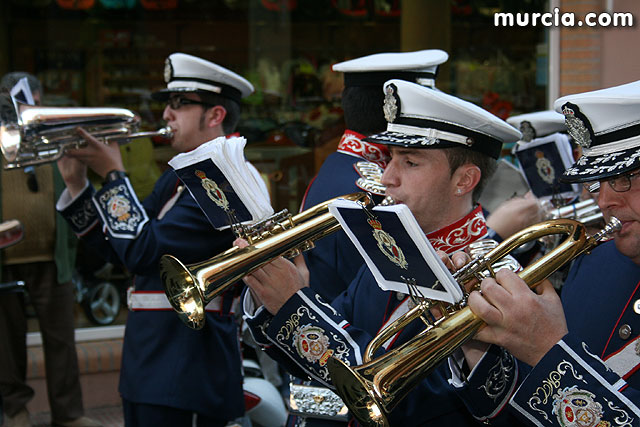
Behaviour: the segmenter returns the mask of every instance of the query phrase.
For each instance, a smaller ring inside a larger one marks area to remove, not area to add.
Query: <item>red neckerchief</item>
[[[475,209],[465,216],[457,221],[439,230],[427,234],[427,237],[432,245],[436,250],[441,250],[449,254],[457,251],[463,249],[471,243],[486,237],[488,231],[482,209],[479,204]]]
[[[384,145],[364,141],[365,136],[356,132],[346,129],[339,143],[337,151],[347,154],[352,155],[377,164],[383,168],[385,167],[390,159],[389,149]]]

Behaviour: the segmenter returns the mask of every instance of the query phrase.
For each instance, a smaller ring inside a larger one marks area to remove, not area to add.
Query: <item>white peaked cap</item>
[[[388,79],[401,79],[428,86],[433,86],[439,65],[447,61],[448,55],[445,51],[437,49],[429,49],[411,52],[381,53],[361,57],[338,63],[332,66],[333,71],[345,73],[345,86],[382,86]]]
[[[555,101],[554,106],[556,110],[564,115],[568,132],[577,144],[582,146],[582,156],[563,174],[563,180],[570,182],[581,182],[606,179],[640,167],[640,80],[632,83],[595,91],[565,96]]]
[[[497,159],[501,152],[502,143],[517,142],[521,137],[521,133],[508,123],[478,106],[453,96],[402,80],[391,80],[384,84],[385,98],[384,111],[388,124],[387,131],[368,137],[367,140],[378,143],[417,148],[443,148],[459,146],[483,153]]]
[[[167,88],[155,93],[153,97],[159,100],[166,100],[172,92],[180,92],[214,93],[238,101],[254,92],[254,86],[247,80],[233,71],[214,63],[198,57],[182,53],[173,53],[165,61],[164,77],[167,84]]]

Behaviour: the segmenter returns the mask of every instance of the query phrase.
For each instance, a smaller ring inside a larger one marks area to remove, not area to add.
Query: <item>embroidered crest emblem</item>
[[[398,88],[393,84],[389,84],[386,88],[384,103],[383,108],[384,115],[387,122],[394,122],[398,115],[400,111],[400,100],[396,92]]]
[[[520,125],[520,129],[519,129],[523,136],[522,135],[522,140],[526,142],[529,142],[536,138],[536,133],[535,129],[529,121],[522,121]]]
[[[379,250],[391,261],[400,268],[408,269],[408,263],[401,248],[397,245],[395,239],[390,234],[383,230],[380,221],[373,219],[366,219],[373,229],[373,236],[377,243]]]
[[[225,211],[229,211],[229,203],[224,193],[217,184],[217,183],[209,178],[207,178],[205,172],[199,170],[195,170],[195,175],[201,179],[201,184],[210,199],[219,207]]]
[[[293,339],[295,348],[300,356],[306,358],[307,361],[313,363],[318,362],[320,366],[324,366],[329,358],[334,353],[332,349],[329,348],[329,339],[322,328],[314,326],[308,324],[298,329],[294,335]]]
[[[142,228],[142,227],[148,220],[146,213],[140,205],[128,182],[101,190],[96,197],[95,204],[98,213],[104,222],[106,227],[111,235],[120,238],[135,238]]]
[[[575,426],[584,427],[590,427],[603,426],[609,424],[605,421],[601,422],[601,418],[603,414],[602,405],[594,401],[595,395],[588,391],[582,390],[575,387],[566,388],[554,395],[553,411],[554,412],[560,425],[564,427],[571,427]]]
[[[535,155],[537,159],[535,164],[537,169],[538,174],[543,181],[551,185],[555,178],[555,170],[553,167],[552,163],[549,159],[545,157],[544,152],[540,151],[536,151]]]
[[[170,82],[173,76],[173,69],[171,61],[168,57],[165,61],[164,74],[164,79],[166,83]]]
[[[109,214],[119,222],[124,222],[130,217],[131,205],[128,199],[124,197],[119,194],[115,194],[107,201],[107,207]]]
[[[574,140],[578,144],[584,148],[590,148],[592,143],[590,124],[587,118],[582,114],[577,106],[567,102],[563,107],[562,112],[565,117],[565,123],[569,134]]]

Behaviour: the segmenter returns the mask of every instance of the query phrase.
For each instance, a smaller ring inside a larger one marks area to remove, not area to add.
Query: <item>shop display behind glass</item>
[[[60,0],[3,2],[0,21],[4,32],[2,49],[9,68],[34,72],[44,83],[44,105],[111,106],[127,108],[141,114],[145,129],[154,130],[164,125],[161,114],[165,106],[150,100],[150,93],[164,86],[163,76],[164,60],[169,53],[180,51],[209,59],[245,75],[256,86],[256,92],[246,100],[239,132],[248,139],[247,156],[259,169],[268,185],[275,209],[297,211],[307,186],[326,156],[334,151],[344,128],[340,99],[343,76],[330,70],[333,63],[360,56],[387,51],[402,51],[401,29],[403,24],[402,3],[407,7],[412,1],[386,0],[238,0],[154,2],[100,0],[84,11],[64,8]],[[493,26],[493,12],[544,11],[545,2],[472,1],[456,0],[442,16],[424,16],[424,23],[433,31],[449,35],[446,40],[419,48],[441,48],[450,53],[450,60],[441,67],[436,85],[439,89],[471,101],[504,118],[510,115],[544,109],[547,80],[547,36],[545,27],[497,28]],[[96,266],[96,271],[115,282],[114,288],[103,293],[107,301],[112,301],[128,279],[108,267]],[[155,164],[162,170],[173,153],[161,138],[152,140]],[[95,326],[96,322],[79,310],[79,326]],[[122,323],[127,313],[123,301],[112,322]],[[87,296],[79,284],[79,301]],[[86,261],[80,260],[83,272]]]

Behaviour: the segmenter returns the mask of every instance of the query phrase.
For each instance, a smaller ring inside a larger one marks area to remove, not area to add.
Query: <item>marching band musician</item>
[[[303,210],[335,197],[364,190],[380,196],[385,194],[379,183],[379,178],[389,159],[388,147],[366,140],[366,136],[384,131],[387,124],[382,111],[384,96],[382,90],[383,84],[389,79],[402,79],[433,88],[439,65],[448,60],[448,54],[442,50],[431,49],[412,52],[374,54],[334,64],[332,70],[344,73],[344,88],[342,94],[342,105],[346,127],[335,152],[329,155],[307,189],[302,205]],[[305,262],[309,271],[310,286],[327,301],[331,301],[348,287],[363,263],[363,259],[342,230],[318,241],[313,249],[304,253]]]
[[[117,144],[104,144],[80,129],[88,144],[86,148],[70,151],[59,163],[67,187],[56,207],[70,223],[78,235],[108,256],[121,262],[135,275],[135,290],[129,294],[129,309],[125,332],[119,390],[122,396],[126,426],[222,426],[244,415],[241,363],[237,326],[232,313],[236,290],[230,290],[212,301],[207,307],[206,326],[198,331],[186,327],[172,309],[164,293],[159,272],[159,259],[164,254],[172,254],[188,262],[195,262],[231,247],[233,236],[231,230],[217,231],[212,227],[194,199],[184,189],[170,168],[158,180],[150,196],[140,203],[125,173]],[[154,94],[154,98],[167,103],[163,115],[173,133],[171,145],[177,152],[188,152],[207,142],[233,133],[239,119],[241,99],[253,93],[253,87],[247,80],[232,71],[200,58],[182,53],[174,53],[167,58],[165,65],[167,88]],[[102,188],[96,192],[86,178],[87,166],[105,179]]]
[[[560,146],[564,149],[571,150],[571,144],[566,135],[566,129],[563,115],[551,110],[547,110],[508,117],[506,121],[524,134],[521,140],[513,148],[529,147],[544,144],[543,148],[536,151],[536,156],[516,156],[527,181],[530,190],[522,197],[516,197],[498,206],[496,210],[492,211],[488,223],[499,235],[505,238],[530,225],[542,221],[544,214],[539,198],[546,196],[551,197],[552,191],[557,191],[557,176],[565,169],[558,155],[559,150],[549,147],[553,144]],[[500,209],[508,209],[507,213],[502,215]],[[510,202],[519,199],[518,203]]]
[[[500,410],[507,404],[530,425],[587,426],[640,426],[640,334],[640,185],[636,179],[640,172],[640,81],[620,86],[563,97],[554,102],[556,110],[564,114],[569,134],[583,149],[582,155],[562,176],[567,182],[582,183],[595,196],[606,220],[615,215],[623,224],[615,236],[575,262],[562,289],[561,300],[549,282],[544,282],[532,293],[521,279],[506,271],[499,271],[495,279],[484,279],[481,284],[482,293],[472,292],[469,303],[471,310],[489,325],[476,334],[476,339],[502,346],[523,363],[528,375],[515,375],[504,370],[514,368],[510,362],[506,365],[489,356],[482,358],[464,384],[457,377],[457,369],[453,368],[454,382],[471,411],[479,420]],[[500,384],[504,392],[500,399],[491,398],[480,388],[490,381]]]
[[[471,243],[485,237],[488,232],[480,206],[476,202],[484,184],[493,171],[503,143],[520,139],[520,132],[481,108],[449,95],[402,80],[390,80],[385,85],[385,117],[388,122],[387,131],[369,137],[368,141],[389,146],[391,157],[380,182],[386,186],[386,195],[408,206],[434,247],[449,253],[463,249]],[[362,352],[379,330],[409,309],[411,299],[405,294],[380,290],[367,266],[363,266],[345,292],[329,304],[311,288],[305,286],[303,279],[292,263],[280,258],[244,278],[251,291],[244,295],[243,306],[246,319],[257,342],[292,373],[332,386],[326,363],[327,356],[338,357],[352,366],[362,364]],[[442,366],[433,371],[390,415],[391,425],[475,425],[475,421],[464,408],[447,381],[447,370]],[[425,327],[421,320],[412,323],[390,340],[387,349],[392,349],[406,342]],[[329,421],[307,418],[306,425],[323,425]]]

